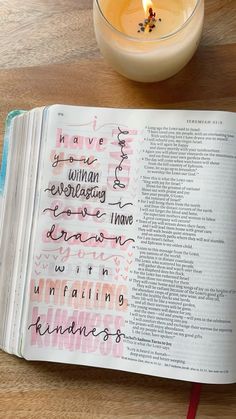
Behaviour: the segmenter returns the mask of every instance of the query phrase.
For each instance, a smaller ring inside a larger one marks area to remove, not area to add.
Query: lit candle
[[[184,67],[191,58],[196,50],[200,40],[202,30],[204,14],[204,0],[94,0],[94,28],[98,44],[103,55],[116,70],[123,75],[133,80],[145,82],[159,81],[171,77]]]

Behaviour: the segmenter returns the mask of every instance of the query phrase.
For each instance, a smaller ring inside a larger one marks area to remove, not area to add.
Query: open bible
[[[0,178],[0,260],[1,266],[0,289],[0,345],[3,350],[29,360],[53,361],[116,369],[178,379],[211,383],[228,383],[236,381],[235,355],[236,351],[236,187],[236,115],[228,112],[111,109],[54,105],[29,111],[15,111],[9,114],[7,121]]]

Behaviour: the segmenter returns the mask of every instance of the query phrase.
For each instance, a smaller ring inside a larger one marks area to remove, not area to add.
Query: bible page
[[[218,112],[131,110],[73,107],[56,105],[49,108],[45,120],[47,127],[43,136],[31,247],[28,270],[28,288],[25,295],[26,309],[22,332],[23,336],[22,355],[28,359],[55,361],[117,369],[184,380],[218,383],[234,382],[236,373],[234,365],[235,341],[236,252],[235,235],[236,119],[234,114]]]

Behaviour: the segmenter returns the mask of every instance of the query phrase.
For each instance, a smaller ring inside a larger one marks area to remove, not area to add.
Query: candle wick
[[[156,18],[156,13],[152,11],[154,10],[151,8],[149,8],[149,15],[148,19],[147,26],[152,29],[155,28]]]
[[[156,11],[155,13],[151,7],[149,9],[149,15],[144,21],[144,23],[139,23],[140,29],[139,27],[138,32],[152,32],[152,31],[156,26],[157,19],[156,18]],[[159,22],[161,22],[161,19],[159,19]]]
[[[151,18],[156,16],[156,13],[152,11],[154,10],[151,8],[149,8],[149,18]]]

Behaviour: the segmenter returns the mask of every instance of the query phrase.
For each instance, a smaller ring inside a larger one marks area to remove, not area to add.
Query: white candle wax
[[[201,36],[204,16],[204,0],[155,0],[151,1],[133,0],[94,0],[94,28],[98,44],[102,53],[116,71],[133,80],[144,82],[151,82],[163,80],[172,76],[182,69],[188,62],[196,51]],[[145,20],[149,15],[149,5],[156,14],[155,27],[150,30],[148,25],[144,31]],[[148,6],[145,11],[143,7],[144,2]]]

